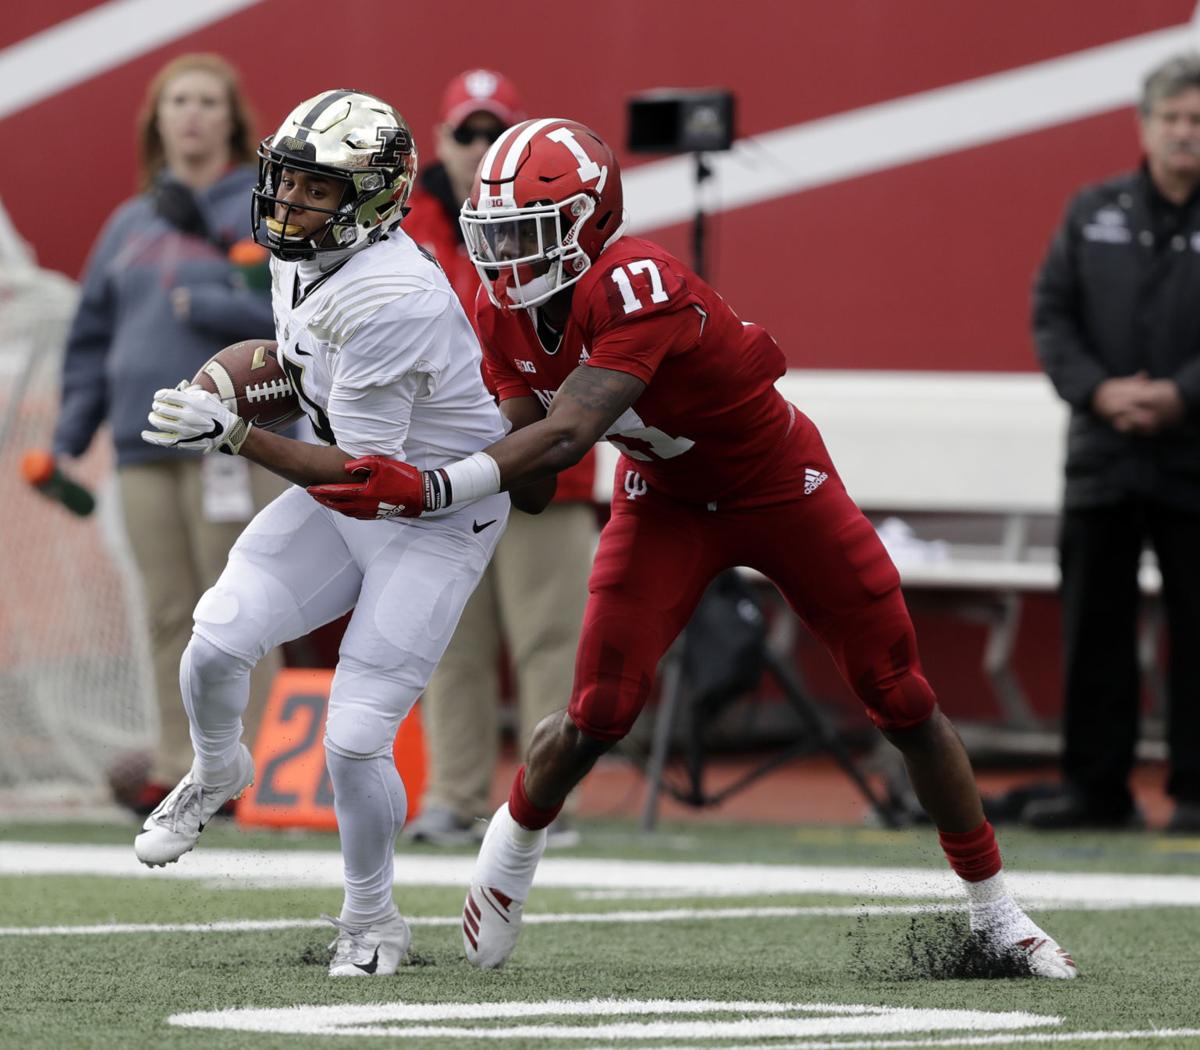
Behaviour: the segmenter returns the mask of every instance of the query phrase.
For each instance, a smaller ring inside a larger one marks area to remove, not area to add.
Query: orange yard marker
[[[325,764],[323,741],[329,690],[333,679],[333,670],[286,669],[276,675],[253,750],[256,772],[255,784],[247,790],[237,805],[236,823],[247,826],[298,827],[322,830],[336,830],[332,788]],[[425,749],[418,706],[402,722],[394,747],[394,761],[404,781],[409,800],[409,819],[416,815],[426,779]]]

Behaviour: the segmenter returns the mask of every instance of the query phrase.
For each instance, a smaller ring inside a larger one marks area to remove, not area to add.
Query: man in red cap
[[[404,222],[404,231],[434,254],[459,297],[469,318],[473,318],[475,297],[479,284],[477,273],[466,252],[458,220],[460,207],[469,195],[478,165],[486,152],[507,127],[526,118],[515,85],[501,73],[476,68],[459,74],[447,84],[439,110],[440,120],[435,130],[437,163],[423,167],[409,202],[411,210]]]
[[[500,696],[497,666],[501,641],[507,646],[518,694],[520,749],[523,756],[534,727],[570,693],[597,529],[593,504],[594,459],[592,455],[560,476],[555,501],[538,516],[514,512],[489,568],[464,611],[452,641],[428,685],[422,703],[430,772],[420,811],[405,833],[410,839],[446,845],[480,839],[493,808],[490,790],[498,753]],[[487,69],[473,69],[457,75],[445,88],[435,131],[437,162],[421,170],[403,230],[438,259],[473,323],[479,276],[467,253],[458,219],[462,203],[469,197],[480,160],[507,127],[524,119],[519,93],[507,76]],[[557,842],[568,841],[562,817],[554,829]]]

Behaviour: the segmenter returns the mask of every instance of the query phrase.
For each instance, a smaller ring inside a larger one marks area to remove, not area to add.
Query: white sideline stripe
[[[1173,52],[1196,46],[1199,34],[1193,15],[1193,23],[1151,32],[1042,62],[822,118],[736,141],[732,152],[706,155],[715,176],[706,195],[706,211],[720,212],[1100,114],[1135,103],[1144,71]],[[692,156],[684,156],[633,167],[622,175],[631,233],[642,233],[692,218],[696,207]]]
[[[723,919],[879,916],[923,914],[965,910],[962,905],[918,905],[808,906],[784,907],[707,909],[674,909],[596,913],[554,913],[525,915],[524,925],[582,923],[642,923]],[[89,925],[37,926],[0,927],[0,936],[68,936],[161,933],[231,933],[326,927],[330,924],[324,919],[279,919],[275,920],[222,920],[205,923],[151,924],[114,923]],[[462,917],[406,917],[407,924],[414,927],[459,926]]]
[[[962,899],[961,884],[949,869],[768,864],[672,863],[588,858],[543,860],[538,871],[539,888],[580,888],[689,890],[701,897],[720,887],[736,886],[745,894],[824,894],[859,898]],[[0,843],[0,875],[81,875],[168,879],[217,880],[231,888],[251,886],[342,886],[342,859],[338,852],[318,850],[264,851],[202,848],[167,868],[151,869],[137,863],[130,845],[80,845],[12,841]],[[1029,906],[1200,906],[1200,876],[1075,872],[1006,872],[1008,887]],[[400,852],[395,857],[395,883],[399,886],[467,886],[474,864],[474,856],[432,856]]]
[[[196,30],[260,2],[256,0],[189,0],[185,3],[173,3],[162,0],[111,0],[0,50],[0,119]]]
[[[1002,1034],[913,1040],[903,1039],[815,1042],[806,1040],[798,1043],[770,1043],[772,1050],[904,1050],[910,1048],[967,1047],[1026,1044],[1058,1044],[1079,1042],[1179,1039],[1200,1037],[1200,1028],[1182,1028],[1127,1031],[1098,1031],[1055,1033]],[[656,1045],[653,1050],[705,1050],[696,1044]],[[722,1046],[719,1050],[762,1050],[762,1043]],[[610,1043],[578,1050],[613,1050]]]

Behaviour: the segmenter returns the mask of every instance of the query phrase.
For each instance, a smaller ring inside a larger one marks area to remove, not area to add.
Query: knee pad
[[[253,660],[226,651],[198,633],[193,634],[185,650],[181,666],[181,678],[185,675],[202,688],[230,681],[248,673],[254,666]],[[185,691],[188,684],[184,683]]]
[[[932,689],[922,672],[915,651],[915,639],[909,630],[889,648],[877,647],[857,655],[848,650],[846,657],[848,679],[856,694],[866,707],[868,715],[877,727],[885,731],[908,729],[925,721],[932,715],[937,701]]]
[[[567,709],[570,720],[584,736],[611,744],[625,737],[637,719],[649,696],[653,685],[653,676],[645,671],[641,662],[635,660],[630,667],[615,649],[601,645],[596,658],[590,658],[581,647],[573,691]]]
[[[265,573],[256,572],[252,570],[230,573],[228,568],[213,587],[206,591],[197,604],[193,616],[195,632],[225,652],[257,663],[278,641],[304,633],[298,621],[295,599],[283,584]]]
[[[410,671],[402,667],[389,669],[370,666],[343,653],[331,687],[325,741],[327,747],[344,756],[361,758],[390,753],[400,724],[414,705],[425,683],[417,681]]]

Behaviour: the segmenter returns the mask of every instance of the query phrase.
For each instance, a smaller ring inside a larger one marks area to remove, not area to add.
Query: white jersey
[[[271,259],[272,295],[279,358],[319,439],[354,456],[377,454],[404,460],[421,469],[430,469],[463,458],[499,440],[505,434],[500,414],[482,379],[480,348],[473,330],[442,270],[398,228],[304,289],[298,288],[298,263]]]

